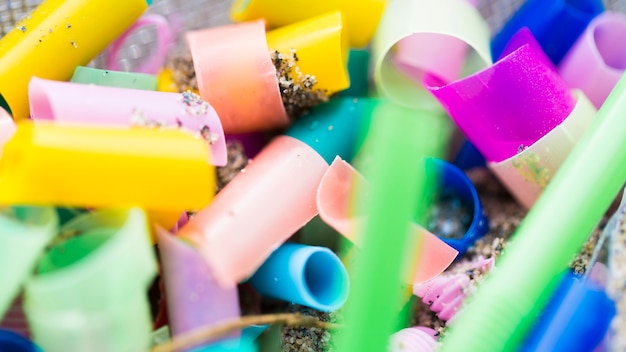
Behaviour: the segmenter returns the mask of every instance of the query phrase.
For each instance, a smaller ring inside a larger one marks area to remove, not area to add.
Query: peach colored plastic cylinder
[[[305,143],[289,136],[279,136],[263,149],[243,171],[238,175],[216,196],[211,204],[199,212],[179,231],[178,235],[191,241],[212,267],[216,280],[224,286],[233,285],[253,274],[277,247],[317,214],[315,197],[319,183],[329,166],[317,152]]]
[[[225,133],[242,133],[284,127],[288,125],[289,121],[284,108],[278,86],[275,68],[271,60],[265,34],[264,21],[255,21],[188,32],[186,37],[191,51],[201,97],[212,105],[220,117]]]

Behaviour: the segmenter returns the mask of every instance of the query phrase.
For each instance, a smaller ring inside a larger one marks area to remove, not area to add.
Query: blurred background
[[[148,12],[165,16],[174,28],[177,41],[178,49],[184,49],[183,33],[188,30],[222,25],[230,22],[228,11],[233,0],[155,0]],[[155,47],[156,33],[154,27],[148,26],[133,33],[126,42],[119,56],[120,66],[124,71],[131,71],[141,59],[151,54]],[[521,6],[524,0],[479,0],[479,9],[488,22],[493,32],[501,27],[517,8]],[[0,0],[0,37],[11,30],[15,24],[39,4],[43,0]],[[603,0],[608,10],[626,12],[626,0]],[[101,67],[105,66],[102,54],[92,62],[90,66]]]

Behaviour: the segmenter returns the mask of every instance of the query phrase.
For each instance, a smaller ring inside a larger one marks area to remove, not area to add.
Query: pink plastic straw
[[[224,286],[234,285],[253,274],[276,248],[314,217],[317,213],[315,202],[315,195],[320,181],[328,166],[324,159],[313,149],[303,142],[289,136],[279,136],[261,151],[251,163],[220,192],[216,196],[211,204],[197,213],[177,234],[191,241],[213,269],[217,281]]]
[[[173,93],[81,84],[48,80],[32,77],[29,86],[29,98],[32,118],[36,120],[49,119],[61,122],[83,123],[107,125],[131,125],[147,127],[182,128],[195,133],[206,139],[211,149],[212,164],[223,167],[226,163],[226,143],[220,119],[212,106],[193,93]]]

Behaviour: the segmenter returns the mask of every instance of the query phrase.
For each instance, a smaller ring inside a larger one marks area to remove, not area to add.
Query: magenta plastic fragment
[[[552,65],[546,64],[549,60],[543,51],[534,44],[525,43],[497,62],[493,66],[468,77],[443,86],[427,76],[424,82],[428,89],[440,102],[460,129],[485,157],[487,161],[496,162],[509,158],[538,140],[562,122],[574,108],[576,101],[569,88]]]

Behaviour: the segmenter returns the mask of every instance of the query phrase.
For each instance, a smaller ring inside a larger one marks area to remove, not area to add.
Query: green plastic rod
[[[623,76],[599,111],[591,126],[584,134],[515,233],[513,239],[506,252],[498,263],[498,270],[494,270],[458,314],[444,338],[441,351],[509,351],[517,348],[556,287],[558,277],[569,265],[626,181],[626,97],[626,76]]]
[[[422,159],[433,146],[438,133],[433,133],[436,127],[432,128],[437,118],[433,116],[421,116],[433,114],[400,107],[382,100],[380,104],[374,111],[372,124],[360,160],[365,162],[363,173],[369,183],[369,193],[366,198],[357,185],[355,207],[364,207],[367,216],[364,227],[356,231],[362,238],[362,250],[354,265],[353,289],[345,307],[346,329],[337,335],[338,351],[386,351],[388,337],[404,323],[399,314],[404,299],[400,283],[408,274],[405,269],[411,266],[407,258],[415,257],[414,253],[407,253],[407,248],[416,248],[408,235],[410,216],[423,207],[418,203],[426,197],[417,197],[425,188],[426,178],[424,172]]]

